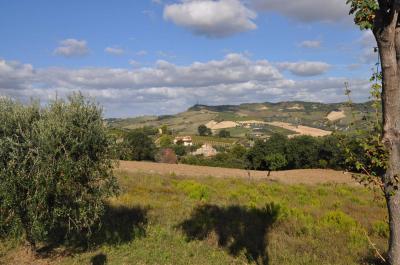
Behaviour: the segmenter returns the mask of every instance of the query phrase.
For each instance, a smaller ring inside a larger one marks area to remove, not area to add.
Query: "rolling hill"
[[[276,132],[290,135],[303,134],[302,132],[311,131],[310,135],[319,136],[326,135],[334,131],[349,131],[361,126],[365,126],[367,118],[373,115],[374,111],[371,102],[359,103],[355,104],[351,107],[346,103],[336,103],[328,104],[313,102],[292,101],[294,102],[264,103],[249,103],[238,105],[225,105],[217,106],[195,105],[184,112],[175,115],[153,116],[146,116],[123,119],[112,119],[106,120],[111,128],[135,129],[147,126],[154,127],[160,127],[165,124],[175,134],[196,134],[199,125],[205,124],[216,132],[222,129],[228,129],[233,137],[243,137],[246,135],[252,134],[256,136],[269,135]]]

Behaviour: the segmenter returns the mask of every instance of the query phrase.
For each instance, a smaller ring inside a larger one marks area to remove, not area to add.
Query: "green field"
[[[373,250],[367,240],[367,234],[381,251],[385,250],[388,230],[385,220],[385,204],[381,196],[377,199],[373,192],[363,188],[329,184],[317,186],[294,185],[290,186],[270,182],[241,179],[218,179],[213,177],[197,179],[186,178],[170,175],[129,174],[121,171],[118,175],[122,190],[120,196],[110,201],[103,228],[94,238],[89,250],[70,250],[58,249],[47,258],[45,263],[36,259],[30,264],[108,264],[112,265],[133,264],[205,264],[319,265],[331,265],[376,264]],[[3,240],[0,245],[0,264],[13,264],[23,252],[18,244]]]

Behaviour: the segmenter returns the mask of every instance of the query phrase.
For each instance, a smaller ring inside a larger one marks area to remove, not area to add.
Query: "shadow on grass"
[[[66,229],[60,229],[54,232],[53,238],[49,243],[38,249],[36,253],[39,258],[48,258],[54,256],[68,256],[74,253],[78,253],[86,251],[91,248],[96,248],[102,245],[115,245],[132,241],[133,239],[145,236],[146,232],[145,228],[147,223],[147,215],[148,209],[137,206],[133,207],[117,206],[105,205],[105,211],[100,222],[92,228],[92,233],[90,237],[86,230],[78,233],[67,234]],[[102,257],[93,257],[93,264],[102,264],[100,261]]]
[[[372,255],[372,254],[361,260],[362,264],[379,265],[390,265],[386,262],[385,262],[380,258],[375,255]],[[386,260],[388,260],[387,254],[385,252],[383,255]]]
[[[269,204],[265,207],[260,209],[254,208],[248,208],[237,206],[222,207],[214,205],[206,205],[200,206],[194,210],[190,218],[179,225],[186,235],[189,240],[203,240],[207,238],[210,233],[214,232],[218,238],[218,245],[227,249],[230,254],[234,256],[244,252],[249,262],[255,262],[261,265],[267,265],[269,261],[267,249],[268,243],[268,234],[272,226],[277,219],[280,211],[280,207],[273,204]]]
[[[147,223],[147,209],[141,207],[111,206],[107,205],[105,211],[105,213],[102,218],[100,228],[90,237],[89,244],[92,246],[97,246],[105,244],[109,244],[113,245],[131,241],[136,238],[145,236],[145,227]]]
[[[99,254],[98,254],[91,258],[90,262],[92,262],[89,264],[94,265],[106,265],[107,263],[107,256],[105,254],[101,253]]]

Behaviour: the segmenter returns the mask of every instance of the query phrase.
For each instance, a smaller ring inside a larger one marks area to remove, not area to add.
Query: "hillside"
[[[124,119],[116,119],[108,120],[110,126],[114,128],[137,129],[145,126],[158,127],[166,125],[176,134],[195,134],[199,125],[205,124],[215,131],[222,129],[228,129],[233,137],[242,137],[246,135],[252,134],[257,136],[268,135],[275,132],[291,135],[302,134],[302,131],[295,129],[303,125],[306,131],[316,131],[313,129],[321,129],[313,136],[320,136],[328,134],[333,131],[347,131],[351,129],[350,125],[353,121],[356,126],[363,126],[365,118],[371,115],[374,111],[370,102],[354,104],[352,109],[345,103],[337,103],[329,104],[310,102],[292,101],[294,102],[267,103],[249,103],[238,105],[224,105],[218,106],[196,105],[190,108],[186,111],[175,115],[157,116],[147,116]]]

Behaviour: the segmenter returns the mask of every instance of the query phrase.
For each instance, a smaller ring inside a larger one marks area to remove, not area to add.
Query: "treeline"
[[[235,145],[228,149],[211,158],[190,155],[182,158],[180,162],[186,164],[221,167],[269,171],[299,169],[313,169],[317,168],[326,169],[343,170],[352,169],[356,171],[358,170],[348,162],[348,153],[358,154],[361,162],[365,155],[361,151],[356,137],[364,137],[338,134],[317,138],[309,136],[299,136],[290,139],[283,135],[275,134],[266,140],[257,140],[252,147],[247,149],[239,145]]]
[[[363,161],[366,159],[364,152],[360,149],[360,144],[358,140],[366,135],[335,134],[323,137],[299,136],[291,138],[281,134],[273,134],[270,138],[256,140],[251,147],[247,147],[237,144],[227,147],[216,147],[218,154],[212,157],[206,157],[199,155],[192,155],[192,153],[202,145],[189,146],[185,146],[181,143],[173,143],[174,137],[170,134],[166,133],[160,136],[158,131],[152,128],[145,128],[147,127],[126,132],[125,131],[124,140],[119,142],[117,152],[117,159],[125,160],[148,161],[152,161],[218,167],[269,171],[299,169],[316,169],[314,168],[341,170],[352,170],[357,171],[356,167],[352,165],[348,158],[349,153],[359,156],[356,160]]]

